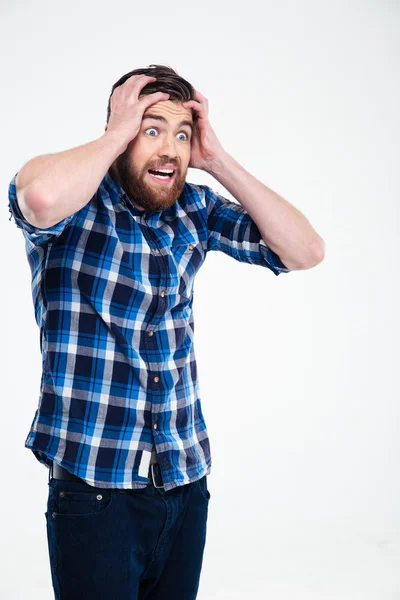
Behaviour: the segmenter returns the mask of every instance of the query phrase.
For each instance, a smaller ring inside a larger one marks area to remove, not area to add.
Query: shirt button
[[[161,297],[164,297],[165,296],[165,292],[164,289],[161,293]]]
[[[193,250],[194,246],[193,244],[189,244],[188,248],[190,249],[188,250]]]
[[[157,424],[154,424],[153,427],[155,429],[157,429]]]
[[[159,254],[160,252],[160,251],[157,247],[156,249],[155,247],[154,252]]]
[[[157,376],[155,376],[154,379],[155,382],[159,382],[159,377]]]
[[[149,331],[148,334],[150,336],[152,336],[154,332],[153,331]]]

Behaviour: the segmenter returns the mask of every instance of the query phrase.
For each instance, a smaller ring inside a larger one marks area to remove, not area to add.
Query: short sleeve
[[[34,226],[27,221],[22,213],[18,204],[16,189],[16,180],[18,173],[18,171],[13,177],[9,185],[8,196],[9,203],[8,206],[10,214],[9,221],[13,218],[18,228],[21,228],[26,238],[35,245],[40,246],[44,245],[52,239],[59,236],[72,221],[76,217],[77,213],[68,216],[58,223],[46,228],[41,228]]]
[[[209,186],[204,186],[206,197],[208,228],[208,250],[214,250],[221,251],[239,261],[267,267],[276,275],[290,272],[290,269],[285,266],[278,255],[265,243],[256,224],[244,207],[225,198],[218,193],[213,191]]]

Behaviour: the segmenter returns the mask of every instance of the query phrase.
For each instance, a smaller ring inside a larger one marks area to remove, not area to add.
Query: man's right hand
[[[129,143],[136,137],[139,132],[144,112],[151,105],[163,100],[168,100],[170,96],[168,93],[158,92],[143,96],[139,99],[141,90],[148,84],[156,80],[156,77],[141,75],[136,75],[131,77],[115,89],[110,99],[110,115],[108,124],[106,128],[106,133],[116,135],[120,141],[124,146],[122,152],[125,151]]]
[[[142,96],[139,101],[140,93],[145,85],[155,81],[156,77],[140,75],[131,77],[123,84],[114,89],[110,102],[110,117],[105,133],[95,140],[65,151],[35,157],[21,168],[16,177],[16,193],[20,210],[28,223],[41,229],[47,229],[76,213],[87,204],[96,192],[107,171],[120,154],[125,151],[130,141],[138,135],[144,113],[147,107],[161,100],[168,100],[171,94],[158,92]]]

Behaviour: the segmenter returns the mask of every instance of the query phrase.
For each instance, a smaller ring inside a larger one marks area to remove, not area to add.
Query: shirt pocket
[[[198,238],[197,236],[192,236],[192,241],[185,240],[181,238],[175,239],[171,245],[171,256],[176,276],[175,283],[178,289],[178,294],[191,300],[193,292],[194,278],[205,258],[207,250],[207,242]]]

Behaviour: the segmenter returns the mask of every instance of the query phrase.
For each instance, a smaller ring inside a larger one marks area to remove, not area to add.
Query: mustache
[[[152,169],[152,170],[156,170],[159,168],[163,168],[167,165],[171,166],[172,165],[175,170],[176,171],[180,171],[179,166],[170,160],[168,161],[157,165],[153,165],[147,168],[147,170]]]

